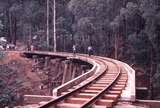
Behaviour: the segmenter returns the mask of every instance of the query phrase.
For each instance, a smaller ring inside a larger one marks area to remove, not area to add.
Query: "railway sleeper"
[[[106,94],[101,98],[104,99],[111,99],[109,100],[113,99],[111,100],[116,100],[116,102],[119,97],[119,95],[117,94]]]
[[[102,90],[83,90],[80,92],[87,93],[95,93],[95,94],[100,92]]]
[[[114,80],[106,79],[100,79],[97,81],[103,81],[110,82]]]
[[[53,107],[53,108],[80,108],[80,104],[71,104],[71,103],[60,103],[56,105],[56,107]],[[52,107],[51,107],[52,108]]]
[[[99,105],[93,105],[92,108],[108,108],[110,107]]]
[[[116,76],[110,77],[112,76],[107,76],[98,80],[106,80],[113,81],[114,80]]]
[[[105,88],[103,87],[97,87],[91,86],[86,89],[93,90],[103,90]]]
[[[79,94],[75,95],[76,97],[85,98],[90,98],[94,96],[96,96],[96,94],[92,94],[84,93],[77,93]]]
[[[113,81],[97,81],[96,83],[108,84],[109,84]]]
[[[118,82],[120,81],[116,82],[116,84],[125,85],[127,83],[125,82]]]
[[[122,91],[124,89],[121,87],[112,87],[111,90],[118,91]]]
[[[111,74],[113,75],[109,74],[105,74],[102,78],[108,77],[113,78],[111,77],[116,77],[117,74]]]
[[[115,101],[114,100],[102,99],[98,99],[100,100],[96,101],[95,105],[99,105],[108,107],[112,107]]]
[[[118,80],[128,80],[128,78],[124,77],[122,77]]]
[[[125,85],[117,84],[115,84],[114,87],[125,87]]]
[[[127,85],[117,85],[117,84],[112,87],[115,87],[122,88],[122,90],[124,90],[126,86]]]
[[[69,97],[71,98],[67,98],[65,101],[66,103],[77,104],[82,104],[90,100],[89,98],[84,98],[74,97]]]
[[[94,84],[96,83],[92,84],[92,86],[97,87],[106,87],[108,85],[106,84],[107,85],[101,84]]]
[[[100,84],[106,86],[111,83],[109,82],[98,82],[98,81],[93,84]]]
[[[111,94],[115,94],[120,95],[122,91],[117,91],[109,90],[108,93]]]

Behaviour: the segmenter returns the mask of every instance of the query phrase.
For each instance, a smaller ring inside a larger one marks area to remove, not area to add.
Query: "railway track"
[[[120,68],[119,65],[112,61],[105,58],[99,57],[90,57],[91,59],[89,60],[92,60],[96,62],[96,63],[100,65],[98,72],[97,72],[89,78],[84,81],[83,80],[83,84],[77,85],[74,86],[69,89],[68,90],[61,93],[61,96],[57,97],[56,99],[52,100],[41,106],[38,108],[91,108],[102,108],[113,107],[113,106],[117,101],[121,94],[121,93],[125,86],[127,81],[127,73],[123,73]],[[79,57],[86,57],[86,55],[79,55]]]

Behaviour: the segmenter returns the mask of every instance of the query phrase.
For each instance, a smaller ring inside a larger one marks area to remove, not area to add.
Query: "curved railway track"
[[[117,101],[120,95],[126,84],[127,78],[127,73],[125,73],[121,72],[121,69],[119,65],[113,61],[109,60],[105,58],[92,56],[92,57],[89,59],[94,61],[100,66],[92,76],[84,81],[83,84],[74,86],[69,89],[68,90],[61,93],[61,96],[57,97],[57,98],[50,101],[45,104],[40,106],[39,108],[90,108],[88,107],[96,108],[100,108],[113,107],[113,106]],[[86,57],[86,55],[78,55],[79,59],[80,58]]]

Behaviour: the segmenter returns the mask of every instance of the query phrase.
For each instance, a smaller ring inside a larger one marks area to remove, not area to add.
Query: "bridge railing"
[[[53,96],[56,97],[60,95],[61,93],[74,86],[80,83],[93,75],[97,69],[99,67],[97,63],[93,61],[88,58],[88,59],[82,57],[82,58],[79,59],[86,62],[87,62],[93,65],[92,69],[85,73],[70,81],[69,81],[62,85],[58,87],[53,90]]]
[[[128,85],[130,89],[130,101],[133,101],[133,103],[136,99],[136,89],[135,80],[136,82],[135,75],[135,70],[127,64],[125,63],[123,63],[125,67],[125,69],[126,69],[128,73],[128,77],[129,81],[128,83],[130,83]]]
[[[116,63],[121,64],[123,64],[120,66],[124,66],[123,67],[127,72],[128,75],[127,88],[125,88],[129,90],[126,90],[127,92],[126,91],[125,96],[121,97],[126,101],[128,101],[135,102],[136,100],[136,85],[135,84],[136,80],[135,75],[135,71],[132,67],[125,63],[120,61],[109,58],[107,58],[108,60],[113,61]],[[101,58],[103,58],[102,56]],[[123,93],[122,94],[123,96]]]

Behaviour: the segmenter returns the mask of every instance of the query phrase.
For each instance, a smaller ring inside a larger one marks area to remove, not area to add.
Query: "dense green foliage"
[[[6,106],[12,107],[17,104],[19,98],[16,96],[18,96],[18,92],[20,89],[22,81],[20,79],[18,74],[15,69],[10,68],[11,64],[6,64],[4,65],[0,65],[0,107],[3,108]]]
[[[154,82],[154,87],[159,87],[160,85],[160,47],[160,0],[56,0],[56,27],[57,41],[58,51],[72,51],[72,45],[76,43],[78,52],[83,53],[87,53],[87,46],[92,45],[94,49],[94,54],[99,55],[113,57],[133,65],[144,69],[146,74],[151,77]],[[0,0],[0,36],[3,36],[7,37],[9,41],[15,43],[16,39],[27,44],[31,36],[37,36],[36,40],[32,40],[34,45],[38,46],[41,50],[46,48],[46,10],[47,5],[46,0]],[[50,0],[50,15],[49,19],[50,35],[50,44],[51,50],[53,47],[53,0]]]

